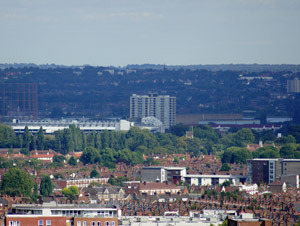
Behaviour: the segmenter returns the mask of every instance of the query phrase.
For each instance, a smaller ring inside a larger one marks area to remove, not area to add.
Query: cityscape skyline
[[[123,66],[129,64],[140,64],[147,63],[172,65],[245,63],[250,64],[256,63],[263,64],[296,64],[300,62],[300,47],[298,43],[300,32],[296,27],[300,17],[300,2],[295,0],[287,1],[264,1],[260,0],[248,1],[231,0],[227,1],[183,1],[179,0],[151,1],[129,0],[125,2],[120,0],[110,1],[105,0],[97,1],[89,0],[84,2],[78,1],[57,1],[17,0],[13,1],[3,0],[0,4],[0,25],[2,32],[0,39],[0,46],[2,50],[0,56],[0,62],[7,63],[24,63],[76,65],[114,65]]]

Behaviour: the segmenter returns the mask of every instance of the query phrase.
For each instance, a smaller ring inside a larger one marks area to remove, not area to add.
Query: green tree
[[[179,137],[184,136],[185,136],[186,132],[189,129],[188,126],[186,126],[182,124],[179,124],[175,125],[171,127],[170,128],[167,132],[169,132]]]
[[[96,169],[93,169],[90,174],[90,178],[96,178],[100,176],[100,175]]]
[[[251,129],[247,128],[244,128],[240,130],[233,136],[233,141],[236,146],[243,146],[250,143],[253,143],[255,138],[253,133],[252,133]]]
[[[280,152],[280,156],[281,158],[285,158],[290,159],[295,158],[295,153],[297,149],[298,146],[296,144],[292,143],[289,143],[285,145],[286,146],[281,147]]]
[[[194,128],[194,137],[198,137],[200,139],[206,139],[210,141],[217,142],[219,138],[217,133],[209,126],[204,125],[200,125]]]
[[[14,130],[12,129],[13,128],[4,124],[0,124],[0,147],[3,148],[13,148],[15,145],[17,140],[16,137]]]
[[[33,191],[31,198],[32,201],[36,203],[37,203],[39,197],[38,190],[38,186],[37,182],[34,182]]]
[[[296,143],[296,140],[294,136],[290,135],[286,136],[285,136],[277,138],[275,141],[277,144],[283,144]]]
[[[62,154],[64,154],[64,155],[72,151],[74,151],[74,140],[72,138],[71,130],[69,129],[64,129],[63,131],[62,148]]]
[[[99,162],[100,162],[100,156],[99,152],[96,148],[92,147],[87,147],[83,152],[80,158],[80,161],[84,164],[93,164]]]
[[[37,143],[37,149],[40,150],[44,150],[45,139],[43,131],[43,129],[41,126],[40,128],[37,135],[37,141],[36,139]]]
[[[114,158],[118,155],[117,154],[113,149],[107,148],[103,150],[102,149],[100,153],[101,157],[101,165],[104,166],[105,166],[111,169],[115,168],[116,158]]]
[[[250,151],[244,148],[238,147],[229,147],[231,148],[227,148],[224,152],[221,159],[222,161],[222,163],[240,163],[245,164],[247,163],[247,159],[252,159],[252,155]]]
[[[73,201],[78,199],[79,191],[77,186],[72,185],[72,187],[71,185],[68,189],[67,187],[62,190],[63,195],[68,199],[68,200]]]
[[[58,163],[59,163],[63,164],[66,159],[63,155],[54,155],[53,160],[53,162]]]
[[[30,148],[30,152],[32,150],[36,150],[36,137],[35,136],[31,136]]]
[[[109,140],[109,132],[106,130],[105,129],[102,135],[101,134],[101,139],[102,149],[108,148],[109,146],[110,141]]]
[[[223,163],[221,167],[220,171],[230,171],[231,169],[230,165],[227,163]]]
[[[50,196],[52,194],[54,187],[54,186],[49,175],[44,174],[41,179],[40,190],[40,194],[43,196]]]
[[[114,178],[109,178],[108,183],[115,186],[119,186],[123,187],[124,186],[124,182],[129,180],[128,179],[128,178],[121,176],[120,177]]]
[[[271,146],[266,146],[268,147],[262,147],[257,150],[258,151],[253,152],[253,157],[256,158],[279,158],[280,156],[279,150],[275,147]]]
[[[28,156],[30,155],[30,153],[28,149],[26,149],[22,148],[20,152],[20,153],[25,155]]]
[[[25,126],[24,132],[23,135],[23,147],[27,149],[28,150],[30,150],[31,136],[29,131],[28,126]]]
[[[1,183],[1,191],[5,194],[12,196],[17,196],[22,194],[24,196],[30,196],[33,186],[33,181],[31,177],[23,170],[18,168],[11,168],[3,175]]]
[[[72,155],[71,158],[68,160],[68,164],[72,166],[77,166],[77,161]]]

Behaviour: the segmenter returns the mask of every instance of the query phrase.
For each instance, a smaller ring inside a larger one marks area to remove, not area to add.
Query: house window
[[[83,221],[83,226],[87,226],[87,222],[85,221]]]
[[[92,221],[91,224],[91,226],[96,226],[95,223],[95,221]]]
[[[105,224],[105,226],[109,226],[109,221],[106,221]]]
[[[38,226],[43,226],[43,220],[39,220],[38,222]]]
[[[97,226],[101,226],[101,222],[99,220],[97,223]]]
[[[20,226],[20,221],[9,221],[9,226]]]
[[[81,226],[81,221],[78,221],[77,224],[77,226]]]
[[[46,226],[51,226],[51,220],[46,220]]]
[[[115,226],[115,222],[113,221],[111,221],[111,226]]]

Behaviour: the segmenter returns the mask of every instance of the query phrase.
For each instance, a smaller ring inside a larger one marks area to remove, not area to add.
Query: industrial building
[[[5,123],[12,127],[16,133],[23,133],[26,126],[27,126],[30,132],[34,134],[38,132],[38,131],[42,126],[44,134],[52,134],[56,131],[61,130],[68,128],[70,125],[74,125],[87,133],[95,131],[95,132],[107,130],[124,131],[128,131],[135,124],[126,120],[121,120],[91,121],[87,119],[70,119],[54,120],[50,119],[40,120],[18,120],[14,119],[11,123]]]

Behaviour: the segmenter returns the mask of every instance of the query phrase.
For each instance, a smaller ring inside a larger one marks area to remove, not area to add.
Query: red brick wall
[[[66,219],[68,219],[64,216],[60,216],[52,217],[54,216],[44,217],[39,216],[33,217],[20,217],[16,216],[12,217],[8,216],[5,220],[7,226],[9,225],[9,221],[20,221],[20,226],[38,226],[38,221],[43,219],[44,223],[43,225],[46,226],[46,220],[51,220],[51,226],[66,226]]]
[[[77,222],[80,221],[81,221],[81,226],[83,226],[83,221],[86,221],[87,222],[87,226],[91,226],[92,221],[96,222],[95,223],[95,226],[97,226],[97,222],[99,221],[101,222],[101,226],[105,226],[105,222],[107,221],[109,222],[109,226],[111,226],[111,222],[113,221],[115,222],[115,226],[118,226],[118,219],[116,218],[102,218],[98,217],[100,218],[94,217],[75,217],[74,220],[74,226],[77,226]]]
[[[252,222],[250,221],[237,221],[229,219],[228,222],[228,226],[238,226],[236,225],[241,226],[272,226],[272,224],[271,220],[261,221]]]

